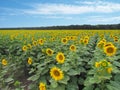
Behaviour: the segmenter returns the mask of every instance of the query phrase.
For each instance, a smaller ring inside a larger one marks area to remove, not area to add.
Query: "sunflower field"
[[[1,30],[0,33],[0,90],[120,90],[120,31],[118,30]]]

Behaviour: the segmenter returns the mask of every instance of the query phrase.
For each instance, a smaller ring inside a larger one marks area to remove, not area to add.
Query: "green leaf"
[[[7,78],[6,80],[5,78],[5,82],[8,82],[6,83],[13,81],[15,79],[11,78]]]
[[[91,85],[84,87],[83,90],[94,90],[94,86],[92,85]]]
[[[40,76],[38,75],[34,75],[28,78],[28,80],[30,80],[34,81],[38,80]]]
[[[63,79],[57,82],[59,82],[64,84],[68,84],[67,83],[70,78],[69,76],[65,75]]]
[[[78,70],[70,69],[68,73],[70,75],[75,75],[80,74],[80,71]]]
[[[57,81],[56,81],[52,79],[50,80],[51,86],[52,88],[56,88],[58,85]]]

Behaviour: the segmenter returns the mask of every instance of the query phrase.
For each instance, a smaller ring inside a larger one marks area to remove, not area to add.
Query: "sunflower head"
[[[83,44],[83,38],[81,38],[79,42],[82,44]]]
[[[104,47],[111,46],[113,46],[112,42],[108,42],[104,44]]]
[[[23,51],[27,51],[27,46],[25,44],[22,48]]]
[[[39,90],[46,90],[46,85],[45,84],[41,82],[39,85]]]
[[[83,42],[86,46],[87,45],[89,40],[88,39],[84,39]]]
[[[65,57],[63,53],[61,52],[59,52],[56,56],[56,58],[57,62],[61,64],[64,63],[65,59]]]
[[[63,44],[67,44],[68,40],[66,38],[62,38],[61,41]]]
[[[114,39],[114,42],[118,42],[118,39]]]
[[[39,39],[38,42],[41,46],[42,45],[44,44],[44,40],[43,39]]]
[[[99,68],[101,63],[99,62],[95,62],[95,67],[98,68]]]
[[[107,56],[113,56],[116,52],[116,47],[112,45],[113,46],[110,46],[104,47],[104,52],[105,52]]]
[[[101,61],[101,66],[103,67],[107,67],[108,66],[108,62],[106,60],[102,60],[104,61]]]
[[[108,67],[107,70],[107,72],[111,74],[112,70],[113,70],[112,67]]]
[[[71,45],[70,48],[71,51],[76,51],[76,46],[75,45]]]
[[[31,46],[33,45],[29,44],[26,46],[30,49],[33,47]]]
[[[48,56],[52,56],[53,54],[53,50],[49,48],[46,49],[46,53]]]
[[[37,41],[33,41],[32,43],[34,47],[35,46],[37,45]]]
[[[32,58],[29,57],[27,62],[28,62],[29,65],[33,64],[32,63]]]
[[[52,69],[51,67],[50,73],[51,77],[55,80],[57,81],[63,79],[64,78],[64,74],[63,73],[59,68],[55,67],[53,67]]]
[[[2,65],[6,66],[7,64],[7,60],[5,59],[2,60]]]

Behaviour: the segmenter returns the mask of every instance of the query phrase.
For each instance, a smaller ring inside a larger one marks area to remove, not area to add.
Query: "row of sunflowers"
[[[118,30],[7,30],[4,30],[0,31],[0,89],[3,90],[119,90],[120,88],[120,35],[120,31]]]

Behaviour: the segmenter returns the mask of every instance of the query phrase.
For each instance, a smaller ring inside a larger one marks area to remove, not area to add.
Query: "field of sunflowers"
[[[120,31],[118,30],[1,30],[0,33],[0,90],[120,90]]]

